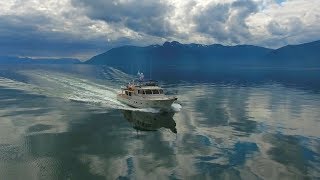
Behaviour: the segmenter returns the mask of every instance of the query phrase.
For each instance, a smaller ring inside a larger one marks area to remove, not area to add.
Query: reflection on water
[[[170,129],[173,133],[177,133],[176,124],[173,118],[174,114],[173,112],[166,112],[156,113],[142,112],[136,111],[124,110],[123,113],[124,117],[132,124],[135,129],[143,131],[154,131],[158,129],[163,127],[164,128]]]
[[[103,103],[89,103],[72,101],[68,99],[46,96],[46,93],[37,94],[37,89],[27,81],[28,86],[6,80],[0,86],[0,179],[165,179],[316,179],[320,177],[320,134],[319,129],[320,110],[320,97],[319,90],[311,91],[289,87],[276,83],[266,83],[251,85],[182,82],[163,85],[171,92],[177,92],[182,108],[179,113],[153,113],[115,109]],[[105,78],[105,84],[91,80],[87,82],[84,77],[74,78],[79,74],[63,74],[64,79],[70,83],[52,88],[52,94],[70,93],[78,87],[86,86],[76,92],[81,97],[88,97],[83,89],[92,93],[90,97],[96,100],[106,92],[117,91],[105,86],[114,82],[103,69],[89,71],[102,73]],[[113,103],[112,94],[109,93],[107,101]],[[47,78],[58,74],[47,71]],[[87,72],[86,68],[81,68],[81,75]],[[127,76],[114,70],[118,76]],[[52,81],[57,82],[60,76]],[[122,77],[115,81],[123,81]],[[135,129],[139,130],[138,137]]]
[[[124,141],[126,138],[123,134],[123,130],[119,127],[117,134],[114,134],[112,124],[115,128],[121,126],[122,122],[115,124],[111,123],[112,119],[106,120],[110,114],[95,114],[95,113],[78,120],[85,122],[69,122],[67,131],[59,133],[40,133],[27,135],[24,140],[27,152],[26,156],[34,159],[38,172],[30,172],[44,179],[52,178],[57,179],[104,179],[104,175],[100,173],[110,174],[106,177],[120,176],[117,171],[122,171],[123,168],[117,163],[117,158],[124,156],[128,153],[128,149],[125,146]],[[97,172],[96,164],[102,167],[97,167],[97,168],[102,169],[102,172]],[[112,174],[114,168],[118,169]]]

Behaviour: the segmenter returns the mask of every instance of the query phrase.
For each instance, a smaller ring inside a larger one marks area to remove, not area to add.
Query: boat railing
[[[138,80],[136,81],[137,85],[138,86],[158,86],[158,81],[154,80]]]

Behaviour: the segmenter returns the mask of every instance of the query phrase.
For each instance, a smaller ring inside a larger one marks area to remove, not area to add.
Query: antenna
[[[144,79],[144,74],[142,72],[141,74],[139,70],[137,74],[138,76],[140,81],[143,81]]]
[[[151,57],[150,64],[150,70],[149,71],[150,75],[149,76],[151,80],[152,78],[152,72],[151,74],[152,68],[152,59]]]

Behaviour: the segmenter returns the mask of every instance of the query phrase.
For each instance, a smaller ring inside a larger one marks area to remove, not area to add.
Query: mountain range
[[[184,44],[175,41],[171,42],[166,42],[162,45],[153,45],[144,47],[130,46],[124,46],[112,49],[106,52],[93,57],[84,63],[86,64],[105,65],[117,67],[123,70],[138,69],[150,69],[150,67],[163,68],[173,67],[186,68],[193,68],[198,67],[202,69],[218,68],[222,67],[239,66],[273,66],[280,67],[278,66],[303,67],[320,67],[320,41],[314,41],[314,42],[297,45],[290,45],[277,49],[269,49],[263,47],[248,45],[225,46],[218,44],[209,45],[193,44]]]
[[[58,58],[60,59],[52,58],[40,58],[34,59],[26,57],[5,56],[0,56],[0,64],[77,64],[81,63],[81,61],[77,59],[71,58]]]
[[[56,59],[45,58],[35,59],[24,57],[0,56],[0,64],[81,64],[79,63],[98,65],[106,65],[118,68],[125,71],[129,70],[134,71],[138,69],[145,70],[152,69],[156,70],[163,69],[199,69],[203,70],[215,68],[218,69],[224,67],[251,67],[249,66],[259,67],[320,67],[320,41],[316,41],[308,43],[296,45],[289,45],[276,49],[272,49],[250,45],[225,46],[218,44],[209,45],[195,44],[182,44],[176,41],[166,42],[162,45],[152,45],[144,47],[132,46],[123,46],[111,49],[104,53],[95,56],[84,62],[77,59],[66,58]]]

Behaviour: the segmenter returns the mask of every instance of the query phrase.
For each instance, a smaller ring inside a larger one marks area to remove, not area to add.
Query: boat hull
[[[121,102],[130,106],[137,108],[158,108],[164,110],[171,110],[171,105],[178,99],[174,97],[169,97],[156,99],[138,98],[130,97],[123,94],[119,94],[118,96],[117,94],[117,99]]]

